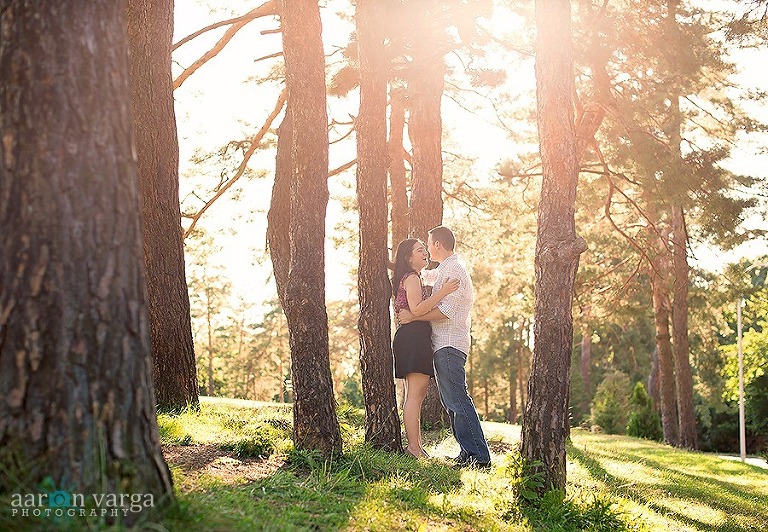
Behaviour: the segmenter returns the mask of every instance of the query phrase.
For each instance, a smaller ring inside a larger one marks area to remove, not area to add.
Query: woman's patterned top
[[[394,310],[396,319],[400,310],[405,309],[410,310],[404,285],[405,280],[412,275],[418,276],[418,272],[410,272],[404,275],[400,281],[396,295],[394,299]],[[427,299],[428,295],[426,288],[422,285],[422,300]]]

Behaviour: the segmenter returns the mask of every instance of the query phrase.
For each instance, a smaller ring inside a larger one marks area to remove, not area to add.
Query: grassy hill
[[[519,502],[520,483],[513,476],[521,427],[497,423],[483,423],[495,460],[491,471],[453,470],[443,458],[459,452],[448,431],[426,433],[431,460],[420,460],[373,451],[362,443],[362,412],[343,408],[340,414],[346,447],[346,454],[332,461],[293,451],[290,442],[291,411],[288,406],[212,400],[204,402],[201,412],[159,417],[166,452],[185,512],[163,523],[172,530],[190,520],[194,529],[217,530],[590,530],[744,531],[768,529],[768,469],[724,459],[711,454],[683,451],[649,441],[626,437],[594,434],[574,428],[568,451],[568,487],[565,501],[554,497],[539,502],[537,509]]]
[[[428,432],[425,437],[432,460],[422,460],[375,451],[363,443],[362,411],[344,407],[339,412],[346,452],[332,460],[324,460],[318,455],[293,450],[290,439],[291,415],[290,406],[231,400],[204,400],[200,411],[158,416],[164,452],[174,477],[179,505],[163,516],[140,524],[142,529],[180,531],[401,530],[447,531],[524,530],[561,531],[583,530],[746,531],[768,530],[768,469],[703,453],[682,451],[653,442],[626,437],[594,434],[574,428],[568,450],[568,485],[565,499],[554,493],[529,505],[526,490],[535,479],[514,474],[522,467],[516,450],[521,427],[497,423],[483,423],[495,463],[490,471],[452,469],[445,457],[457,455],[458,448],[448,431]],[[103,523],[91,521],[61,528],[74,530],[103,530]]]

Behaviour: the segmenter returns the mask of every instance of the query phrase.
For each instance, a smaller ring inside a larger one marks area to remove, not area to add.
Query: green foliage
[[[221,449],[232,452],[239,458],[267,458],[273,454],[275,448],[266,430],[247,438],[236,440],[238,441],[224,443],[220,445]]]
[[[339,404],[346,404],[358,408],[364,408],[364,401],[361,383],[360,382],[360,375],[356,373],[347,377],[343,382],[342,388],[339,394]]]
[[[755,434],[761,436],[768,441],[768,373],[765,373],[753,379],[745,388],[745,412],[747,427]]]
[[[627,413],[629,405],[629,391],[630,385],[629,378],[623,373],[618,370],[607,374],[603,380],[598,386],[592,402],[591,413],[591,421],[593,425],[599,427],[601,431],[610,434],[621,434],[626,430],[627,422]]]
[[[712,404],[703,404],[701,397],[695,397],[695,409],[697,417],[697,440],[702,451],[713,452],[738,452],[739,447],[738,407],[736,402],[731,402]]]
[[[546,488],[542,461],[528,461],[517,451],[507,454],[501,469],[502,473],[510,477],[512,481],[510,487],[515,496],[521,503],[526,504],[536,505],[541,502],[541,495]]]
[[[192,444],[192,436],[186,430],[184,425],[170,414],[162,414],[158,416],[158,424],[160,433],[161,441],[166,444],[184,446]]]
[[[147,522],[145,528],[176,530],[410,530],[428,529],[540,531],[617,530],[751,530],[768,518],[763,500],[768,494],[762,470],[711,455],[681,451],[649,441],[618,436],[597,435],[572,428],[572,442],[568,444],[568,497],[554,490],[537,495],[545,482],[535,467],[526,466],[516,451],[504,452],[497,449],[511,448],[519,442],[519,426],[485,422],[486,433],[493,443],[495,467],[488,471],[458,470],[442,459],[416,460],[405,455],[378,451],[362,442],[362,412],[348,407],[338,413],[355,433],[346,435],[344,453],[328,458],[316,453],[295,450],[285,445],[290,409],[280,405],[247,406],[248,402],[203,399],[200,412],[188,412],[174,417],[185,433],[194,434],[196,441],[236,443],[260,427],[276,449],[265,464],[281,464],[275,469],[265,468],[257,478],[221,478],[171,464],[180,503],[156,522]],[[456,443],[448,431],[424,433],[427,450],[434,456],[453,454]]]
[[[642,382],[637,381],[630,400],[631,411],[627,427],[627,435],[649,439],[656,441],[661,441],[663,437],[661,422],[660,417],[653,407],[653,403],[651,399],[647,394]]]
[[[536,507],[529,509],[526,513],[529,520],[537,524],[537,529],[555,532],[576,532],[586,530],[598,532],[606,532],[638,530],[640,526],[633,523],[621,512],[616,509],[616,503],[607,497],[599,495],[593,495],[586,500],[580,500],[573,498],[566,498],[564,492],[557,490],[551,490],[544,495]]]

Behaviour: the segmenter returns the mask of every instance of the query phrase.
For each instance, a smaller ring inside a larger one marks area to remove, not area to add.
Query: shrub
[[[628,376],[617,370],[607,374],[603,380],[598,386],[592,402],[591,413],[591,423],[601,428],[603,432],[610,434],[623,434],[627,425],[627,413],[629,405],[629,392],[630,384]]]
[[[627,435],[658,441],[662,441],[663,435],[660,417],[653,407],[652,399],[648,396],[642,382],[637,381],[629,402],[631,410],[627,430]]]
[[[768,438],[768,371],[752,380],[745,388],[745,401],[746,419],[748,427],[755,435]]]
[[[264,424],[259,426],[250,436],[231,442],[227,442],[220,445],[221,449],[232,452],[239,458],[266,458],[272,455],[276,449],[276,444],[275,440],[280,439],[279,431],[268,425]]]

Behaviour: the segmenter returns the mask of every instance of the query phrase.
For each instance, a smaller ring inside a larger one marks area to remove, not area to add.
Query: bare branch
[[[329,177],[331,177],[337,175],[342,172],[350,168],[356,164],[357,163],[357,159],[355,159],[333,170],[329,171],[328,176]]]
[[[204,206],[198,212],[191,217],[192,221],[189,227],[184,233],[184,238],[190,235],[199,220],[207,209],[231,187],[243,174],[251,157],[259,145],[264,136],[269,130],[273,122],[284,106],[287,98],[287,94],[284,89],[278,98],[274,109],[258,132],[254,136],[248,149],[244,155],[241,163],[235,175],[225,182],[218,190],[213,197],[206,201]]]
[[[264,60],[270,59],[282,56],[284,52],[277,52],[275,53],[266,55],[261,57],[254,60],[254,62],[258,62]]]
[[[230,27],[213,47],[190,66],[183,71],[173,82],[173,88],[176,89],[190,76],[203,65],[218,54],[234,36],[236,33],[251,21],[259,17],[278,14],[278,4],[277,0],[270,0],[238,19],[230,19],[240,21],[233,23]],[[175,47],[179,46],[196,35],[194,33],[193,36],[183,39]],[[201,33],[208,30],[204,28]]]

